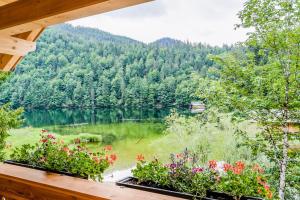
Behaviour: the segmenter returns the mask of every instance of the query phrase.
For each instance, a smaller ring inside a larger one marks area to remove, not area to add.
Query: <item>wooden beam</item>
[[[14,2],[18,0],[0,0],[0,6],[1,6]]]
[[[0,37],[0,53],[6,54],[13,55],[23,56],[30,52],[35,51],[36,47],[36,43],[34,42],[29,41],[17,38],[16,37],[4,36],[5,37]]]
[[[0,164],[0,200],[3,195],[6,199],[23,200],[184,200],[181,198],[173,197],[155,193],[116,186],[114,183],[99,183],[87,180],[52,173],[6,164]]]
[[[0,7],[0,34],[12,35],[32,30],[39,28],[72,20],[106,12],[142,3],[147,2],[153,0],[20,0],[10,4]]]
[[[15,56],[4,54],[0,54],[0,71],[10,71],[15,68],[17,64],[21,61],[23,57],[14,55]],[[13,36],[19,38],[24,39],[30,41],[36,41],[42,32],[43,32],[44,28],[40,29],[38,29],[28,32],[23,33],[21,34],[15,35]]]

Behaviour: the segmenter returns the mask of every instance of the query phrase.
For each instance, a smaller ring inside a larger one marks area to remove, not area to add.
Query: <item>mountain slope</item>
[[[98,30],[87,28],[75,28],[70,25],[61,25],[48,28],[38,41],[37,50],[27,56],[19,65],[9,80],[0,87],[0,103],[12,102],[15,107],[22,106],[28,109],[33,108],[90,107],[139,107],[146,106],[150,107],[187,106],[191,101],[196,99],[195,93],[197,80],[193,81],[192,74],[199,76],[205,76],[209,68],[214,64],[206,58],[208,54],[219,54],[227,50],[219,47],[212,47],[200,44],[196,45],[176,45],[171,48],[165,48],[174,42],[169,39],[159,40],[160,45],[147,45],[129,38],[114,35]]]
[[[76,27],[71,26],[73,25],[67,24],[60,24],[62,25],[57,25],[53,27],[52,28],[56,31],[60,31],[58,32],[69,34],[77,37],[81,37],[90,40],[95,40],[98,42],[103,41],[107,41],[121,43],[121,44],[126,43],[142,43],[140,42],[135,40],[127,37],[116,35],[114,35],[110,33],[93,28],[83,27],[78,26]]]
[[[157,40],[150,44],[151,45],[157,45],[161,47],[171,47],[183,45],[186,45],[186,43],[182,42],[183,41],[172,39],[173,38],[164,37],[166,38],[162,38]]]

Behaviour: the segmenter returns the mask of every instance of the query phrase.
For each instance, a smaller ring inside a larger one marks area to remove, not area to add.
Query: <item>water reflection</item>
[[[141,109],[137,110],[131,109],[68,109],[46,110],[34,110],[28,111],[24,113],[25,122],[24,125],[27,126],[39,127],[53,125],[79,124],[86,123],[90,124],[105,123],[113,123],[133,120],[131,121],[146,120],[160,120],[164,118],[170,114],[171,107],[168,109]],[[182,110],[178,112],[185,113]]]

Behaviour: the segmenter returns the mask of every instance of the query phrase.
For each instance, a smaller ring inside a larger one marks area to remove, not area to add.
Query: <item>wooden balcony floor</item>
[[[114,183],[98,183],[91,181],[51,173],[7,164],[0,164],[0,197],[3,196],[8,200],[16,199],[19,200],[27,200],[31,199],[40,200],[88,200],[86,199],[104,200],[108,199],[113,200],[179,200],[182,198],[177,198],[133,189],[116,186]]]

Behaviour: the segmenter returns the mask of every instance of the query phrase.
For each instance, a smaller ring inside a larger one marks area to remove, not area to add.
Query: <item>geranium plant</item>
[[[115,154],[110,154],[112,147],[105,147],[102,151],[96,152],[90,152],[80,140],[75,140],[73,144],[69,145],[65,144],[63,140],[58,140],[54,135],[46,133],[48,132],[43,129],[41,137],[40,142],[34,145],[27,144],[13,150],[11,157],[13,161],[41,168],[48,170],[68,173],[80,177],[85,178],[89,178],[95,180],[102,180],[102,175],[105,170],[116,161],[117,158]]]
[[[221,192],[231,196],[237,200],[244,196],[262,197],[268,199],[272,199],[272,193],[264,175],[264,170],[259,165],[255,164],[254,166],[248,165],[240,161],[237,162],[233,165],[227,163],[219,162],[212,160],[205,166],[199,167],[198,162],[197,155],[190,153],[187,149],[184,152],[176,155],[171,154],[171,163],[167,164],[164,164],[157,159],[150,162],[146,162],[143,156],[139,155],[137,158],[138,162],[136,168],[132,170],[133,176],[137,179],[139,184],[163,188],[179,192],[184,192],[199,197],[205,197],[209,191]]]
[[[221,171],[216,170],[216,166],[210,166],[211,170],[216,172],[216,181],[215,188],[217,191],[227,193],[233,196],[237,199],[239,199],[243,196],[256,196],[263,197],[268,199],[272,199],[272,192],[269,185],[268,185],[265,177],[263,173],[264,171],[258,164],[252,165],[254,166],[248,165],[241,161],[239,161],[232,165],[227,163],[223,164]]]

